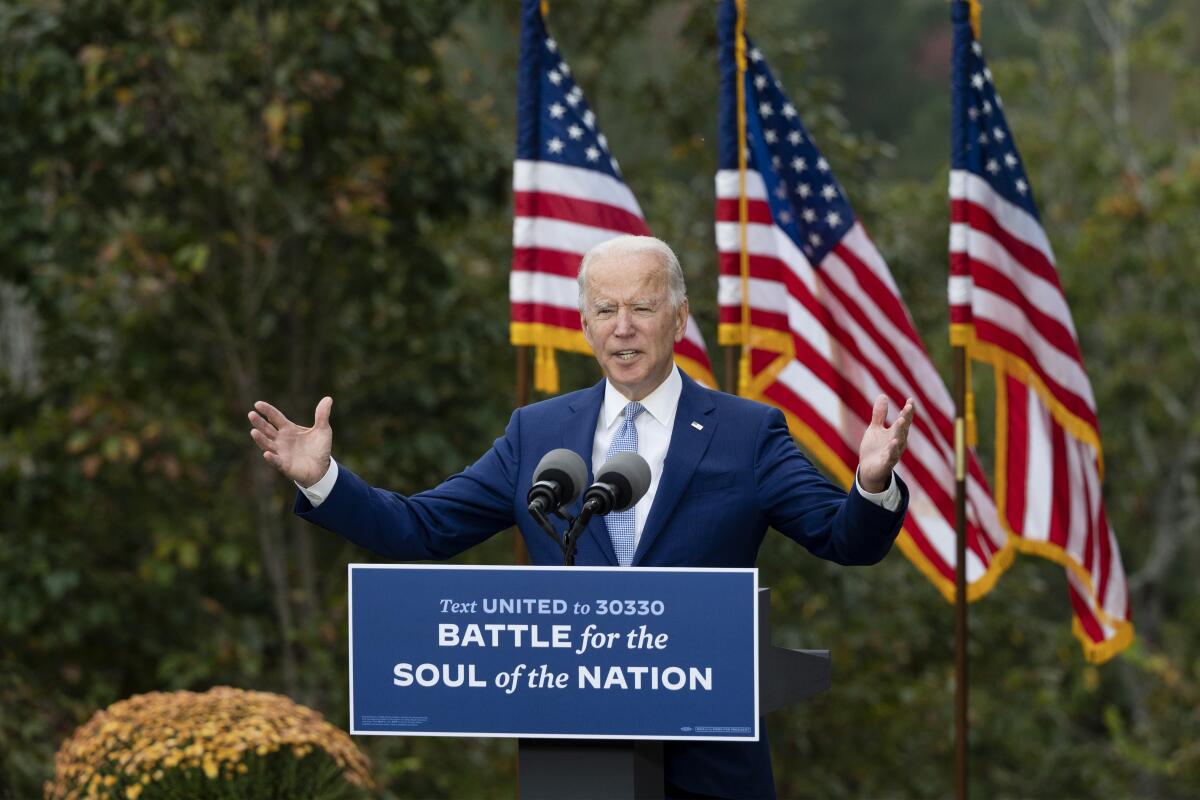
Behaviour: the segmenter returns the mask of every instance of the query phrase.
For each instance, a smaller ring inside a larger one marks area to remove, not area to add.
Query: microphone
[[[600,468],[596,480],[587,490],[584,496],[584,510],[603,516],[614,511],[623,511],[635,505],[647,493],[651,480],[651,470],[646,460],[635,452],[617,454]]]
[[[534,471],[534,481],[527,495],[528,510],[536,519],[543,518],[546,513],[553,512],[571,503],[578,497],[587,477],[587,469],[583,460],[577,453],[565,448],[559,448],[546,453],[539,462]]]

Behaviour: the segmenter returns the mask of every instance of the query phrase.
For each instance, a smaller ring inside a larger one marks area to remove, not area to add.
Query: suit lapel
[[[595,480],[592,471],[592,457],[595,433],[604,396],[605,383],[603,380],[570,405],[570,416],[566,421],[563,436],[563,446],[582,456],[588,472],[587,484],[582,488],[581,493]],[[596,517],[591,520],[580,538],[592,537],[611,566],[620,565],[603,519]],[[571,513],[577,515],[581,509],[581,499],[572,504]]]
[[[658,487],[632,563],[637,566],[663,529],[687,487],[698,463],[706,452],[719,420],[712,416],[714,405],[707,391],[681,371],[683,386],[672,430],[671,438]],[[692,422],[700,422],[702,426],[698,431]]]

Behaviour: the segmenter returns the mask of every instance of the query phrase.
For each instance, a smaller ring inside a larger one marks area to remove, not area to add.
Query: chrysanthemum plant
[[[149,693],[123,700],[96,714],[63,743],[57,754],[55,778],[44,787],[47,800],[103,799],[108,800],[256,800],[268,798],[312,798],[316,800],[349,800],[362,797],[372,787],[368,760],[344,732],[328,723],[320,714],[281,695],[218,686],[206,692]]]

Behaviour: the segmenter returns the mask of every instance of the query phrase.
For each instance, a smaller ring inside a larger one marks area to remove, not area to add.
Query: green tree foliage
[[[39,369],[20,384],[11,370],[4,389],[0,484],[8,498],[0,543],[1,772],[16,796],[32,797],[60,737],[94,710],[138,690],[206,687],[216,682],[275,689],[343,715],[344,562],[364,555],[289,519],[291,490],[248,449],[246,414],[253,400],[266,397],[304,420],[323,392],[335,395],[339,457],[384,483],[410,491],[456,469],[485,447],[506,418],[502,264],[479,265],[458,242],[482,207],[503,215],[505,163],[470,134],[468,116],[446,98],[433,41],[446,30],[454,12],[434,2],[265,5],[92,2],[3,7],[3,130],[0,140],[0,241],[10,298],[33,313]]]
[[[513,398],[506,300],[518,4],[383,0],[334,3],[0,3],[0,491],[7,499],[0,529],[0,797],[36,797],[58,742],[95,710],[136,692],[232,685],[284,692],[345,724],[345,562],[370,556],[290,518],[291,488],[259,462],[243,420],[251,402],[264,397],[305,422],[320,395],[334,395],[335,455],[375,483],[407,492],[425,487],[473,460],[502,428]],[[1189,578],[1200,565],[1200,372],[1198,201],[1200,197],[1200,28],[1180,0],[1050,3],[985,4],[984,44],[1043,211],[1098,398],[1106,451],[1108,506],[1131,579],[1138,644],[1111,665],[1088,667],[1071,635],[1062,569],[1024,556],[972,611],[972,791],[983,797],[1190,797],[1200,788],[1200,754],[1193,741],[1200,694],[1200,654],[1188,621],[1200,612]],[[949,376],[945,310],[948,10],[925,3],[752,0],[750,31],[764,49],[886,258],[935,359]],[[781,537],[769,537],[760,561],[781,643],[834,650],[835,691],[768,720],[781,797],[949,797],[953,770],[951,609],[898,552],[870,571],[819,563]],[[708,1],[552,3],[549,20],[655,232],[677,246],[690,282],[693,312],[710,338],[715,325],[712,177],[716,160],[716,11]],[[366,740],[384,797],[511,796],[516,775],[511,741]],[[590,358],[561,355],[566,390],[596,378]],[[509,562],[511,538],[498,537],[463,560]],[[988,375],[976,374],[983,422],[989,420]]]

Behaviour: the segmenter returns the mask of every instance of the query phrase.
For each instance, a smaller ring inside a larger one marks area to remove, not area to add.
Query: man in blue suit
[[[797,449],[780,410],[703,388],[681,373],[673,362],[673,346],[683,335],[689,313],[683,276],[675,255],[665,243],[650,237],[619,237],[596,246],[584,257],[578,277],[583,332],[606,376],[598,385],[516,410],[501,438],[473,465],[429,491],[408,497],[371,487],[333,459],[329,396],[318,403],[313,428],[298,427],[271,405],[260,401],[250,413],[251,435],[266,460],[299,485],[295,513],[377,553],[399,560],[445,559],[515,524],[522,532],[533,564],[561,564],[562,553],[529,516],[525,499],[538,460],[551,449],[566,447],[580,454],[593,473],[615,452],[637,451],[652,470],[649,491],[631,511],[593,519],[579,540],[577,565],[752,567],[767,527],[776,528],[822,558],[849,565],[875,564],[887,554],[903,520],[908,491],[892,471],[904,449],[914,410],[910,399],[892,425],[886,425],[887,398],[878,398],[860,446],[860,461],[854,489],[848,494],[824,478]],[[775,795],[766,739],[752,743],[666,742],[664,752],[667,797],[761,798]]]

